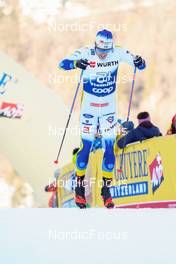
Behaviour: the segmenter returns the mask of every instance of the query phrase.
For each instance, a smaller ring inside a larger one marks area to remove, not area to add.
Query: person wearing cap
[[[172,119],[171,124],[168,130],[167,131],[167,135],[169,135],[176,134],[176,114],[175,114]]]
[[[94,140],[94,136],[96,132],[98,123],[99,124],[101,133],[104,151],[104,154],[102,162],[102,168],[103,184],[101,192],[102,197],[105,207],[110,208],[114,207],[110,192],[110,186],[112,179],[115,164],[114,145],[116,138],[117,119],[116,108],[116,88],[119,65],[122,63],[126,63],[132,67],[132,70],[135,66],[138,70],[143,70],[145,67],[145,60],[140,56],[135,56],[126,49],[119,46],[114,45],[113,37],[111,32],[105,29],[103,29],[97,33],[94,45],[76,50],[71,56],[64,59],[59,63],[58,68],[65,70],[73,70],[78,68],[83,70],[83,96],[81,106],[81,115],[80,119],[81,133],[81,139],[82,143],[79,151],[76,157],[76,165],[77,185],[75,189],[75,202],[78,207],[82,208],[86,208],[85,189],[84,182],[85,174],[87,167],[90,153]]]
[[[158,127],[154,126],[152,122],[151,123],[151,118],[148,112],[141,112],[137,115],[138,125],[135,129],[131,130],[128,134],[120,138],[117,143],[118,147],[121,149],[127,145],[134,142],[141,141],[155,137],[162,136],[162,135]]]

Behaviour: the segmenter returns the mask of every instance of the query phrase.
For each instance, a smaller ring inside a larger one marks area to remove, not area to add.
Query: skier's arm
[[[123,121],[122,119],[118,119],[117,121],[120,126],[121,126],[128,131],[132,131],[130,130],[134,129],[134,125],[133,121]]]
[[[145,61],[141,56],[135,56],[132,54],[127,50],[123,48],[120,48],[120,60],[121,62],[125,62],[129,64],[130,66],[134,67],[136,66],[139,70],[143,70],[146,66]]]
[[[135,130],[131,130],[128,134],[120,138],[117,143],[118,147],[121,149],[130,143],[132,143],[136,141],[136,137]]]
[[[61,69],[66,70],[70,70],[78,68],[80,68],[84,70],[85,70],[88,65],[89,65],[87,61],[87,60],[84,59],[84,50],[82,49],[78,50],[77,50],[69,57],[64,59],[59,63],[58,68]]]

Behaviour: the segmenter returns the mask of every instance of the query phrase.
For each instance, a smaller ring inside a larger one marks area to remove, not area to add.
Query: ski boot
[[[86,207],[85,191],[84,180],[85,176],[80,176],[82,177],[77,176],[76,180],[75,195],[75,202],[77,206],[81,209],[87,208]]]
[[[114,208],[114,204],[110,193],[110,186],[112,179],[104,178],[103,179],[103,186],[101,190],[101,194],[104,204],[105,207],[109,209]]]

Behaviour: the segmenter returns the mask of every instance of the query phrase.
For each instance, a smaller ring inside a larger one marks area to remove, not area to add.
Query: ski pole
[[[133,94],[135,81],[137,69],[135,66],[133,76],[131,89],[130,96],[129,104],[128,109],[127,117],[126,122],[128,122],[130,117],[130,113],[131,109],[132,101]],[[116,170],[119,172],[117,173],[121,173],[123,172],[122,169],[123,165],[124,153],[126,140],[124,140],[123,145],[122,155],[120,169]]]
[[[57,156],[56,160],[53,162],[56,164],[58,164],[58,160],[62,149],[63,144],[66,134],[67,129],[70,121],[74,106],[77,96],[80,86],[81,83],[84,70],[82,70],[79,81],[78,82],[78,83],[75,94],[73,100],[70,111],[68,119],[66,125],[62,140],[60,146]]]

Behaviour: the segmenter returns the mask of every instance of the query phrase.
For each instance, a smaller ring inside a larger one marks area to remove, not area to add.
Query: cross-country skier
[[[115,129],[117,124],[116,105],[115,94],[118,69],[121,62],[126,62],[134,68],[136,66],[139,70],[143,70],[145,67],[145,61],[139,56],[134,56],[125,49],[118,46],[114,46],[112,33],[105,29],[98,32],[96,36],[95,44],[90,47],[82,48],[76,51],[69,57],[63,60],[59,64],[59,68],[66,70],[70,70],[78,68],[84,70],[83,77],[83,98],[81,108],[81,129],[82,145],[77,155],[76,164],[77,185],[75,189],[75,201],[77,206],[81,208],[86,208],[84,179],[89,157],[89,155],[92,145],[97,127],[99,125],[103,141],[104,149],[104,153],[102,165],[103,185],[101,190],[101,194],[104,202],[104,206],[108,208],[113,208],[114,204],[111,197],[110,190],[110,186],[112,179],[113,171],[115,163],[114,146],[116,135]]]

